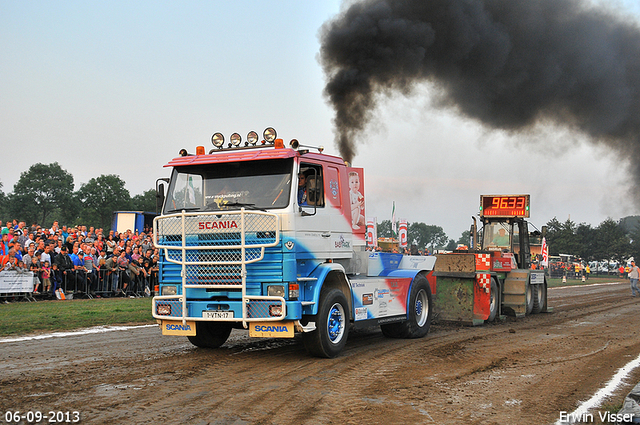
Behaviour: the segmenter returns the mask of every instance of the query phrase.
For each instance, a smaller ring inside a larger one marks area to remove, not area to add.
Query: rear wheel
[[[535,285],[533,291],[533,308],[532,310],[533,314],[542,312],[546,308],[547,288],[546,278],[544,283],[539,285]]]
[[[219,348],[228,338],[232,329],[231,324],[222,322],[206,322],[198,321],[196,324],[196,336],[188,336],[189,341],[195,346],[203,348]]]
[[[312,356],[331,358],[337,356],[345,346],[348,334],[348,302],[342,291],[334,288],[322,293],[316,320],[316,330],[308,333],[303,333],[303,341],[306,349]]]
[[[525,295],[526,299],[526,314],[528,315],[532,313],[534,305],[534,285],[532,285],[528,282],[527,281],[526,287],[526,291]]]
[[[432,298],[429,284],[426,278],[422,275],[418,275],[414,280],[409,298],[408,311],[408,320],[403,322],[381,325],[381,330],[385,336],[393,338],[419,338],[425,336],[429,331],[432,315]]]

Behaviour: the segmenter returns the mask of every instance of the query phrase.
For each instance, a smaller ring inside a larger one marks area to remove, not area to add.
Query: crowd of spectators
[[[150,296],[157,284],[158,262],[158,250],[153,246],[151,230],[147,228],[141,233],[128,230],[122,233],[111,230],[105,235],[102,230],[84,226],[60,226],[57,220],[49,229],[34,223],[29,227],[23,222],[14,221],[0,222],[1,233],[0,248],[0,269],[34,273],[34,287],[32,295],[44,298],[60,298],[61,293],[73,293],[93,297],[124,296]]]

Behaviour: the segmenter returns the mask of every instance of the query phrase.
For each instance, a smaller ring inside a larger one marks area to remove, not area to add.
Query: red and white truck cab
[[[413,338],[427,335],[431,320],[431,287],[426,276],[433,268],[435,257],[404,257],[399,254],[367,252],[363,169],[348,166],[341,158],[312,151],[293,138],[287,148],[273,128],[267,128],[261,141],[256,132],[249,132],[245,143],[237,132],[232,135],[226,147],[224,135],[217,133],[212,136],[213,147],[208,153],[200,146],[193,155],[184,150],[166,165],[173,170],[166,193],[162,184],[158,193],[163,212],[154,221],[154,242],[161,252],[159,273],[160,295],[153,299],[153,316],[161,323],[163,334],[186,335],[193,344],[202,347],[218,347],[225,342],[233,328],[248,328],[251,337],[293,337],[294,332],[302,332],[305,346],[311,354],[324,357],[336,357],[344,347],[350,327],[379,325],[386,336]]]

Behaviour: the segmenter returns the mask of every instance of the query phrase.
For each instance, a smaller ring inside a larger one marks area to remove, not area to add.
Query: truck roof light
[[[183,156],[188,156],[188,154],[187,150],[183,148],[179,152],[179,156],[185,157]]]
[[[275,139],[274,142],[275,146],[273,146],[277,149],[281,149],[284,148],[284,143],[283,139]]]
[[[245,142],[245,145],[249,145],[255,146],[259,138],[257,132],[253,131],[252,131],[248,133],[247,138],[247,142]]]
[[[224,144],[224,136],[220,133],[214,133],[211,139],[212,144],[216,147],[222,149],[222,148]]]
[[[205,150],[204,146],[197,146],[196,149],[196,155],[203,155],[205,154]]]
[[[275,129],[271,127],[268,127],[268,128],[264,130],[263,135],[264,140],[272,145],[277,137],[277,133]]]
[[[242,139],[239,133],[233,133],[230,138],[230,145],[228,146],[238,147],[240,144]]]

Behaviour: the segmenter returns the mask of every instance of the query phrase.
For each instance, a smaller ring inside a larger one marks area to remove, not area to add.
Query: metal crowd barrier
[[[57,298],[55,291],[61,288],[67,299],[71,299],[119,297],[137,297],[154,296],[158,281],[158,272],[154,271],[146,278],[143,273],[136,275],[129,270],[118,270],[111,272],[104,270],[95,270],[90,273],[83,271],[70,270],[65,273],[57,269],[56,271],[52,271],[50,291],[45,291],[44,285],[41,279],[28,272],[32,276],[33,284],[30,289],[23,289],[19,291],[0,291],[0,302],[19,301],[31,301]],[[33,292],[39,282],[38,292]]]

